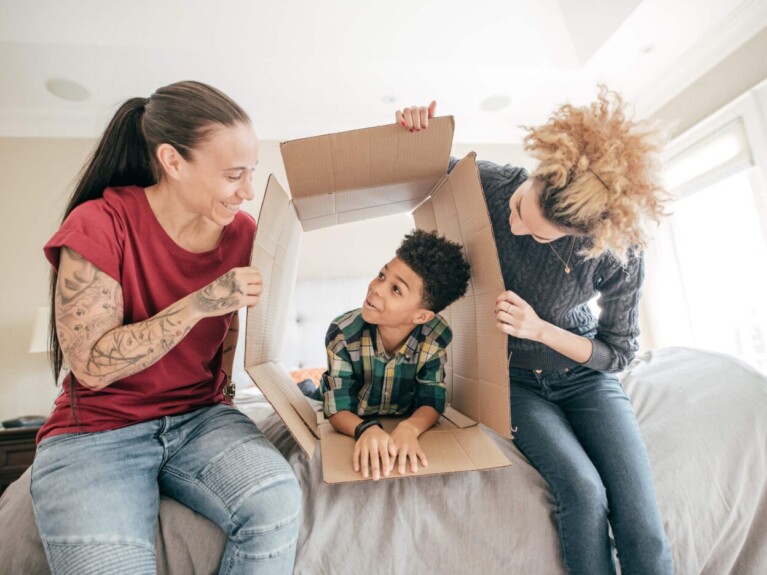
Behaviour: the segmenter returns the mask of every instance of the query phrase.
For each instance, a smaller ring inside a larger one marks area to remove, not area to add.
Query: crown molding
[[[654,114],[666,104],[682,93],[696,81],[742,46],[767,26],[767,3],[763,0],[746,0],[740,6],[714,27],[677,59],[663,76],[649,89],[644,92],[644,97],[637,95],[635,99],[636,107],[641,110],[644,117]]]

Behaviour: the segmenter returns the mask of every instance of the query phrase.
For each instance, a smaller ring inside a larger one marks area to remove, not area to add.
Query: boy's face
[[[372,280],[368,287],[367,295],[362,307],[362,315],[364,320],[371,324],[390,327],[404,327],[424,323],[434,317],[434,313],[423,306],[422,301],[423,280],[413,270],[402,261],[395,257],[381,269],[377,277]]]

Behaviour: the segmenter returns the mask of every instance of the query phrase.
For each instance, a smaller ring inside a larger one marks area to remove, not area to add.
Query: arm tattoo
[[[90,387],[100,388],[145,369],[167,354],[192,328],[191,322],[181,317],[186,304],[177,302],[149,319],[129,325],[122,325],[124,319],[122,290],[118,282],[94,266],[76,252],[66,247],[61,251],[61,262],[56,292],[56,328],[63,354],[76,375],[88,377]]]
[[[202,311],[209,312],[228,309],[237,303],[238,299],[235,294],[243,294],[243,293],[236,279],[234,270],[225,274],[203,289],[196,293],[195,299]]]

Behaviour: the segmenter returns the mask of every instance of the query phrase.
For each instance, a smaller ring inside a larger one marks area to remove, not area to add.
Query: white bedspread
[[[320,455],[308,462],[277,419],[269,418],[261,426],[288,457],[303,487],[305,507],[296,573],[310,575],[338,573],[457,573],[518,573],[545,574],[562,573],[557,532],[553,520],[553,500],[545,482],[510,442],[492,435],[513,464],[510,468],[445,476],[392,480],[331,486],[322,482]],[[729,356],[674,347],[645,355],[626,372],[623,382],[634,406],[650,456],[662,514],[679,574],[767,573],[767,377]]]
[[[330,486],[322,482],[320,452],[309,462],[279,420],[272,414],[259,424],[289,460],[304,491],[304,513],[295,572],[302,575],[376,574],[493,574],[497,573],[562,574],[552,498],[545,482],[510,443],[488,431],[513,463],[512,467],[489,471]],[[631,398],[648,449],[662,513],[679,574],[767,574],[767,377],[729,356],[687,349],[671,348],[644,355],[625,374],[624,385]],[[213,524],[172,500],[163,497],[157,541],[159,573],[215,573],[225,537]],[[0,500],[0,571],[11,573],[46,573],[45,560],[33,520],[26,473]],[[242,409],[261,419],[264,406],[244,405]]]

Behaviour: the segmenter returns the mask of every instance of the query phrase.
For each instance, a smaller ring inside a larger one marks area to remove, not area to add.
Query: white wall
[[[56,390],[45,353],[27,353],[38,306],[48,305],[48,267],[41,248],[55,229],[66,202],[74,179],[93,142],[85,140],[0,139],[0,202],[2,217],[0,229],[0,267],[3,276],[0,285],[0,420],[27,414],[48,415]]]

